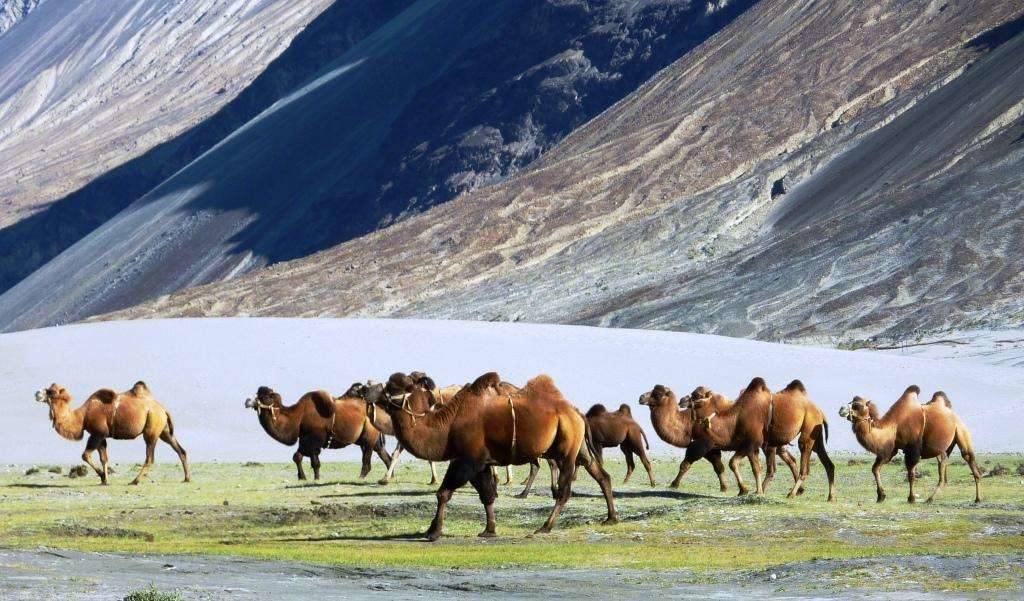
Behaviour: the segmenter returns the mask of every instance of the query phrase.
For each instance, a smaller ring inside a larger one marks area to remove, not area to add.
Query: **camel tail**
[[[823,420],[824,441],[827,443],[829,438],[829,425],[827,421],[828,420]]]
[[[584,441],[587,447],[587,449],[592,458],[597,461],[599,465],[603,465],[600,454],[598,454],[594,441],[591,428],[588,420],[584,419],[585,430]]]
[[[174,434],[174,427],[172,418],[171,414],[167,411],[167,423],[166,427],[170,435],[173,436]]]
[[[646,449],[650,451],[650,448],[647,436],[643,429],[639,429]]]

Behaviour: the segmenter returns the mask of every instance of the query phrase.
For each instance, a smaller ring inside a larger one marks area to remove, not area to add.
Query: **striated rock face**
[[[900,1],[861,6],[843,2],[767,2],[750,10],[719,34],[573,134],[516,178],[469,194],[384,230],[302,260],[281,264],[231,281],[191,289],[104,318],[180,315],[383,315],[564,322],[688,330],[772,339],[837,340],[874,336],[907,337],[922,331],[1019,324],[1024,316],[1024,236],[1024,38],[1020,6],[994,0],[972,3]]]
[[[174,3],[160,0],[93,0],[55,1],[3,0],[0,10],[0,33],[5,22],[34,8],[32,15],[0,38],[0,227],[9,225],[32,214],[100,174],[195,125],[240,92],[330,0],[275,2],[271,0],[188,0]]]
[[[42,262],[64,248],[55,243],[41,249],[38,241],[55,239],[71,246],[0,299],[0,323],[12,328],[66,321],[127,306],[190,286],[232,277],[269,263],[304,256],[393,223],[481,185],[497,183],[539,157],[565,135],[616,102],[744,11],[753,1],[518,0],[505,2],[474,0],[417,0],[335,55],[307,77],[276,88],[276,103],[265,104],[246,121],[219,119],[210,136],[205,123],[198,126],[201,144],[191,132],[106,175],[6,240],[26,258],[11,263]],[[287,53],[296,58],[319,53],[336,28],[321,26],[329,10],[308,27],[319,34],[298,36]],[[126,208],[83,239],[77,216],[94,206]],[[275,62],[267,72],[304,68],[303,61]],[[380,2],[354,3],[375,8]],[[40,234],[60,230],[61,237]]]
[[[44,0],[0,0],[0,37],[21,21]]]

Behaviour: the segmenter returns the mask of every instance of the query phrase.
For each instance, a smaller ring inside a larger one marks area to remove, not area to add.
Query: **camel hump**
[[[800,391],[798,392],[806,393],[806,389],[803,383],[799,379],[795,379],[787,385],[784,391],[789,392]]]
[[[137,395],[151,392],[145,382],[140,380],[135,383],[132,388],[132,392]]]
[[[602,403],[597,403],[590,408],[586,414],[587,418],[594,417],[607,413],[606,407]]]
[[[911,394],[911,393],[920,395],[921,391],[920,387],[916,385],[911,385],[905,390],[904,395]]]
[[[334,399],[328,392],[320,390],[310,393],[310,397],[318,413],[321,417],[328,418],[334,415],[335,409]]]
[[[93,394],[93,398],[97,399],[104,403],[108,404],[113,403],[117,396],[117,394],[114,390],[108,389],[100,389]]]
[[[945,407],[952,409],[952,404],[947,395],[942,391],[937,391],[933,396],[929,403],[938,403],[940,402],[945,405]]]
[[[631,417],[631,409],[629,405],[625,403],[622,403],[618,409],[618,412]]]
[[[746,388],[744,392],[749,392],[766,391],[770,392],[764,379],[760,377],[754,377],[751,381]]]
[[[541,374],[528,381],[526,387],[539,394],[561,394],[551,377],[546,374]]]
[[[496,391],[501,383],[501,377],[495,372],[488,372],[477,378],[473,383],[469,385],[470,389],[476,394],[481,394],[485,392],[487,388],[494,388]]]

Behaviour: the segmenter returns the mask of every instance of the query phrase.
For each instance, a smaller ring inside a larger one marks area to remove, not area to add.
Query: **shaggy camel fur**
[[[637,455],[648,473],[650,484],[653,488],[656,484],[651,463],[646,452],[650,447],[645,433],[632,417],[629,405],[623,404],[615,412],[609,412],[603,404],[594,404],[584,416],[592,432],[596,455],[603,461],[603,449],[619,446],[623,453],[627,464],[627,471],[622,484],[628,483],[635,468],[633,454]],[[520,498],[528,497],[539,468],[539,463],[532,463],[529,475],[524,483],[524,489],[515,497]]]
[[[737,451],[729,465],[740,480],[738,464],[744,454],[753,466],[758,494],[764,494],[758,451],[770,447],[782,447],[797,439],[801,454],[799,476],[788,496],[792,498],[800,493],[804,482],[809,476],[811,451],[817,454],[826,472],[829,485],[827,501],[835,501],[834,465],[827,453],[825,445],[828,434],[828,425],[823,413],[808,397],[804,385],[797,379],[781,391],[772,392],[762,378],[754,378],[733,405],[722,411],[716,411],[710,406],[697,409],[698,427],[694,428],[694,442],[687,450],[687,457],[714,449]]]
[[[955,447],[959,447],[961,454],[970,467],[975,481],[975,503],[980,502],[980,470],[977,465],[970,433],[961,420],[952,409],[952,405],[945,393],[937,392],[927,404],[921,405],[918,399],[920,387],[910,386],[883,417],[879,417],[878,410],[873,402],[858,396],[850,403],[841,408],[839,414],[850,421],[857,440],[866,449],[877,456],[872,469],[876,484],[878,503],[886,499],[880,478],[881,467],[890,461],[899,451],[903,451],[909,486],[908,502],[913,503],[917,498],[914,492],[915,468],[921,459],[937,458],[939,479],[936,489],[927,500],[931,503],[947,482],[948,458]]]
[[[287,446],[298,444],[298,449],[293,456],[299,480],[307,480],[302,464],[303,457],[308,456],[314,472],[314,480],[320,480],[320,453],[323,448],[338,449],[355,443],[362,449],[362,466],[359,478],[363,478],[370,472],[372,452],[376,452],[387,468],[391,463],[391,458],[385,448],[385,437],[371,422],[368,416],[366,403],[362,398],[346,396],[335,399],[326,391],[315,391],[304,394],[294,405],[284,407],[281,396],[268,387],[261,385],[254,398],[246,399],[244,406],[256,411],[261,427],[274,439]]]
[[[174,449],[180,460],[184,471],[184,482],[191,482],[191,477],[186,452],[175,438],[173,422],[170,414],[151,394],[146,384],[140,380],[129,391],[118,393],[110,389],[101,389],[93,393],[81,406],[74,410],[69,408],[72,398],[68,390],[57,384],[36,392],[36,400],[49,405],[49,415],[54,428],[61,437],[71,440],[81,440],[87,431],[89,436],[82,458],[99,476],[103,485],[108,484],[108,464],[107,439],[132,440],[142,435],[146,445],[146,458],[138,474],[131,484],[137,485],[154,463],[156,440],[162,440]],[[93,450],[99,452],[101,467],[97,467],[92,459]]]
[[[372,399],[390,414],[395,425],[396,435],[408,451],[421,459],[450,462],[437,495],[438,502],[436,514],[427,533],[428,540],[435,541],[442,535],[446,506],[454,492],[468,482],[474,486],[486,510],[486,525],[480,536],[495,537],[494,501],[497,495],[497,482],[490,466],[529,463],[542,457],[552,459],[559,465],[558,494],[550,515],[538,532],[549,532],[571,494],[571,486],[577,464],[583,466],[600,485],[606,501],[608,513],[605,523],[617,523],[617,519],[609,476],[593,453],[586,420],[561,394],[549,376],[537,376],[521,389],[504,393],[500,377],[494,372],[483,375],[458,393],[445,405],[430,411],[430,391],[403,374],[394,374],[389,380],[382,398]]]

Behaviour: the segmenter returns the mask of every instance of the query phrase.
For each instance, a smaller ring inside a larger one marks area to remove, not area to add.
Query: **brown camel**
[[[634,454],[639,457],[649,476],[650,484],[653,488],[656,484],[651,463],[646,452],[649,448],[646,435],[640,426],[632,417],[629,405],[624,403],[615,412],[609,412],[603,404],[594,404],[584,416],[591,430],[596,454],[603,461],[603,449],[619,446],[623,453],[627,464],[627,470],[623,483],[628,483],[635,468]],[[539,468],[539,463],[533,463],[526,481],[523,491],[516,496],[520,498],[528,497]]]
[[[504,393],[500,377],[494,372],[483,375],[458,393],[445,405],[430,411],[430,391],[405,374],[394,374],[389,380],[383,395],[372,400],[391,415],[399,439],[409,452],[422,459],[438,461],[449,460],[449,465],[437,495],[438,502],[436,515],[427,533],[428,540],[435,541],[442,535],[446,506],[455,490],[470,482],[477,491],[486,511],[486,526],[480,536],[495,537],[494,501],[497,495],[497,482],[491,466],[529,463],[542,457],[552,459],[559,465],[558,494],[550,515],[538,532],[549,532],[571,494],[571,486],[577,464],[583,466],[600,485],[607,504],[608,516],[604,523],[617,523],[617,519],[609,476],[593,453],[586,420],[561,394],[549,376],[537,376],[521,389]]]
[[[799,475],[788,495],[790,499],[800,493],[810,472],[810,452],[816,452],[825,470],[829,484],[828,501],[835,501],[834,465],[827,453],[825,445],[828,434],[828,425],[823,413],[808,397],[804,385],[796,379],[780,392],[772,392],[762,378],[754,378],[733,405],[721,411],[717,411],[709,405],[696,408],[698,426],[694,428],[694,442],[687,450],[687,456],[713,449],[737,451],[730,461],[730,467],[740,481],[738,465],[744,454],[749,459],[755,475],[758,495],[764,492],[758,450],[772,447],[781,448],[797,439],[801,454]]]
[[[857,440],[866,449],[877,456],[872,469],[877,489],[877,502],[883,502],[886,497],[880,478],[881,467],[892,460],[898,451],[903,451],[908,476],[909,490],[908,503],[917,501],[914,491],[915,467],[921,459],[937,458],[939,479],[937,487],[927,501],[931,503],[947,482],[948,458],[954,447],[959,447],[961,454],[970,467],[975,481],[976,503],[981,501],[980,490],[981,474],[976,462],[970,432],[952,409],[952,405],[944,392],[936,392],[928,403],[921,405],[918,399],[920,388],[912,385],[881,418],[874,403],[858,396],[839,410],[840,415],[850,421]]]
[[[138,474],[131,484],[137,485],[153,464],[157,439],[162,440],[174,449],[180,460],[184,471],[184,482],[191,482],[191,477],[186,452],[175,438],[173,422],[170,414],[151,394],[146,384],[140,380],[129,391],[118,393],[110,389],[101,389],[95,392],[77,409],[71,410],[69,406],[72,398],[68,390],[57,384],[36,392],[36,400],[49,406],[49,415],[54,428],[61,437],[71,440],[81,440],[87,431],[89,436],[82,458],[99,476],[103,485],[108,484],[108,464],[107,439],[132,440],[142,435],[146,445],[146,458]],[[92,459],[93,450],[99,452],[101,468],[96,466]]]
[[[260,386],[255,397],[246,400],[244,406],[256,411],[261,426],[272,438],[289,447],[298,441],[298,449],[293,456],[299,480],[307,480],[302,464],[303,457],[308,456],[314,472],[314,480],[320,480],[320,453],[323,448],[336,449],[356,444],[362,449],[362,466],[359,477],[363,478],[370,472],[372,455],[375,451],[387,467],[391,465],[391,457],[385,449],[385,437],[371,422],[367,414],[366,402],[361,398],[349,396],[334,398],[327,392],[322,390],[306,393],[294,405],[284,406],[280,395],[268,387]]]
[[[715,410],[724,410],[732,405],[732,401],[703,387],[699,387],[690,394],[679,400],[671,389],[660,384],[640,397],[639,404],[648,406],[651,412],[651,420],[656,432],[662,440],[674,446],[687,449],[687,453],[680,465],[677,475],[670,485],[671,488],[678,488],[682,479],[694,463],[702,458],[708,460],[712,465],[720,481],[720,489],[723,493],[728,490],[724,466],[721,459],[721,450],[705,448],[697,444],[692,452],[688,448],[694,444],[693,432],[696,421],[696,409],[700,407]],[[778,455],[784,459],[794,473],[794,479],[797,475],[795,461],[785,448],[779,450]],[[775,469],[774,454],[765,450],[769,460],[767,482],[773,480]],[[746,494],[747,490],[741,478],[737,477],[740,494]]]

